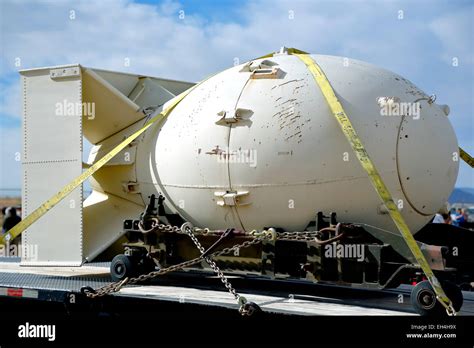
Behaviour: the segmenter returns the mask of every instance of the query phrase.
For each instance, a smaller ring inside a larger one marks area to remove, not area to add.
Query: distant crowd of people
[[[435,223],[440,223],[451,224],[458,227],[466,227],[468,220],[468,214],[466,209],[462,208],[457,208],[454,212],[450,214],[450,212],[442,211],[438,212],[435,216],[432,222]]]
[[[17,224],[21,221],[21,217],[17,214],[17,211],[15,207],[5,207],[3,208],[2,209],[2,213],[4,217],[3,222],[2,228],[2,232],[3,234],[7,232]]]

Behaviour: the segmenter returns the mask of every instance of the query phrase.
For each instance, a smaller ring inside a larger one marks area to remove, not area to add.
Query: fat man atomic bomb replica
[[[93,144],[86,167],[92,166],[118,144],[142,128],[145,123],[173,104],[173,97],[192,88],[162,120],[156,122],[90,177],[93,193],[84,201],[83,209],[67,209],[67,198],[28,228],[23,236],[41,246],[60,235],[68,238],[61,249],[44,246],[35,260],[24,258],[21,262],[28,265],[79,265],[107,252],[115,245],[127,242],[127,254],[115,257],[111,267],[113,277],[119,280],[200,255],[187,234],[178,232],[183,224],[201,227],[200,241],[205,249],[219,241],[217,249],[237,244],[249,238],[248,231],[270,230],[277,235],[286,232],[320,232],[316,238],[284,238],[264,241],[234,254],[215,256],[215,262],[226,272],[275,278],[292,278],[376,288],[395,286],[412,278],[420,269],[357,157],[308,66],[290,51],[283,49],[278,53],[238,65],[212,76],[195,86],[189,83],[107,71],[75,65],[22,71],[25,111],[26,158],[40,158],[46,156],[34,145],[40,131],[47,132],[54,156],[66,142],[80,144],[62,159],[82,157],[82,135]],[[399,75],[360,61],[334,56],[310,55],[324,73],[400,212],[432,268],[440,278],[451,278],[456,261],[445,253],[447,231],[442,231],[438,240],[427,242],[416,237],[447,200],[455,184],[459,168],[457,139],[448,118],[449,109]],[[34,170],[29,163],[24,164],[24,177],[29,186],[24,195],[26,216],[83,171],[65,161],[60,175],[46,189],[33,176]],[[28,126],[58,102],[65,99],[95,106],[95,114],[51,122],[47,131],[48,117],[36,130]],[[363,259],[329,257],[326,252],[329,245],[356,245],[365,253]],[[430,312],[431,303],[414,303],[423,311]],[[83,188],[79,187],[70,196],[81,200]],[[455,297],[461,293],[448,285],[444,290]],[[232,229],[231,237],[222,238],[223,230]],[[53,175],[53,169],[46,169],[40,175]],[[205,262],[194,267],[207,268]],[[472,271],[461,275],[472,277]],[[162,224],[170,225],[165,232]]]

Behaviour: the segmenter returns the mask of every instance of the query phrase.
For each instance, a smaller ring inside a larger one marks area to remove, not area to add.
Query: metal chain
[[[212,231],[207,228],[202,229],[194,227],[188,222],[180,227],[157,223],[157,220],[147,232],[158,232],[184,234],[188,235],[201,253],[201,256],[184,262],[154,271],[132,278],[126,278],[121,281],[111,283],[95,290],[90,287],[86,287],[80,290],[88,297],[95,298],[119,291],[123,286],[136,284],[142,282],[195,265],[205,260],[216,274],[229,292],[237,301],[239,305],[239,312],[243,315],[250,316],[260,308],[254,303],[248,302],[245,297],[238,294],[222,271],[217,265],[213,258],[219,256],[231,253],[260,243],[265,240],[318,241],[321,236],[320,232],[316,231],[292,232],[284,232],[278,233],[272,228],[260,232],[255,230],[250,232],[242,232],[238,233],[251,238],[252,239],[204,256],[205,250],[195,235],[200,235],[207,236],[211,235],[218,236],[222,235],[222,231]]]
[[[292,240],[309,241],[313,241],[321,236],[318,231],[299,231],[297,232],[282,232],[276,233],[276,239],[283,240]],[[189,234],[182,229],[182,227],[175,226],[163,224],[156,224],[152,229],[153,231],[166,233]],[[192,231],[194,235],[201,235],[205,236],[212,235],[218,236],[222,234],[222,231],[216,230],[212,230],[205,228],[192,227]],[[255,230],[250,232],[241,232],[242,235],[247,236],[253,236],[258,235],[258,231]],[[183,226],[187,224],[186,222]]]
[[[86,287],[82,290],[88,298],[94,298],[106,295],[110,293],[117,292],[125,285],[130,285],[153,279],[157,277],[189,267],[199,263],[203,260],[202,256],[190,260],[155,271],[132,278],[125,278],[124,280],[111,283],[95,290],[89,287]],[[258,244],[263,241],[272,238],[272,233],[261,233],[260,235],[252,239],[221,250],[208,255],[209,258],[231,253],[242,248],[246,248]]]
[[[320,238],[320,233],[317,231],[305,231],[303,232],[286,232],[278,233],[277,235],[277,239],[280,240],[290,240],[309,241],[313,241],[316,239]]]
[[[237,293],[221,270],[217,265],[215,261],[210,258],[207,255],[204,259],[219,277],[224,285],[228,290],[231,295],[238,301],[241,296]],[[182,226],[182,230],[189,235],[193,242],[202,254],[204,254],[205,250],[195,235],[193,234],[191,226],[186,224]]]
[[[229,292],[237,301],[239,305],[239,313],[243,316],[249,316],[253,315],[257,311],[261,311],[260,307],[256,304],[252,302],[248,302],[245,297],[237,293],[235,289],[227,278],[223,273],[214,260],[209,256],[204,256],[204,259],[219,277]],[[203,256],[205,253],[205,249],[201,244],[192,231],[192,226],[189,222],[181,227],[182,230],[187,233]],[[274,238],[276,234],[275,230],[271,230],[265,235],[269,238]],[[248,245],[259,243],[263,239],[255,238],[246,245],[250,246]],[[235,250],[237,246],[233,247],[228,250]],[[239,246],[238,249],[242,248],[242,246]]]
[[[88,287],[84,288],[84,292],[87,297],[93,298],[100,297],[106,295],[110,293],[117,292],[125,285],[129,285],[134,284],[155,278],[156,277],[182,269],[196,264],[201,262],[201,258],[197,258],[164,268],[157,271],[153,271],[147,274],[143,274],[138,277],[132,278],[125,278],[124,280],[111,283],[95,290]]]

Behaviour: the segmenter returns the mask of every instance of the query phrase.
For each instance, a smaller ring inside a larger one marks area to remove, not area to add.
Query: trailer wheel
[[[446,309],[436,300],[436,295],[429,281],[422,281],[413,288],[411,294],[411,302],[416,312],[423,316],[442,316],[446,315]],[[448,297],[452,302],[454,309],[458,312],[462,306],[463,302],[463,296],[459,287],[452,283],[447,281],[441,282],[442,287]]]
[[[119,254],[114,257],[112,261],[110,266],[110,270],[111,276],[114,281],[119,281],[134,275],[135,271],[134,263],[131,257],[123,254]]]

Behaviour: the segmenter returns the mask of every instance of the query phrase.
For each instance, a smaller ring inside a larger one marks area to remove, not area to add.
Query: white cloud
[[[461,64],[473,64],[473,56],[472,51],[474,36],[473,11],[457,11],[459,12],[450,13],[443,15],[430,22],[429,27],[441,42],[442,46],[440,53],[444,60],[445,60],[451,64],[453,56],[459,58]]]
[[[125,70],[123,63],[125,57],[130,58],[132,71],[184,79],[197,80],[218,69],[231,65],[234,57],[246,59],[278,49],[281,45],[296,46],[316,52],[355,55],[400,62],[392,56],[399,51],[414,53],[422,48],[419,43],[414,44],[403,35],[411,32],[410,25],[404,25],[396,19],[397,7],[389,4],[375,10],[371,2],[359,2],[349,11],[338,11],[347,7],[346,3],[325,3],[316,7],[312,2],[270,1],[254,1],[242,7],[240,12],[244,19],[245,23],[206,23],[200,17],[187,14],[183,21],[178,18],[179,4],[166,1],[161,7],[123,1],[113,1],[44,2],[31,4],[7,2],[4,6],[5,20],[4,44],[7,67],[11,69],[15,57],[22,57],[23,66],[29,67],[65,63],[78,63],[110,69]],[[379,26],[375,32],[373,26],[380,22],[393,20],[390,26]],[[70,11],[75,11],[75,20],[69,19]],[[289,19],[289,11],[293,11],[294,19]],[[400,35],[390,35],[395,29]]]

